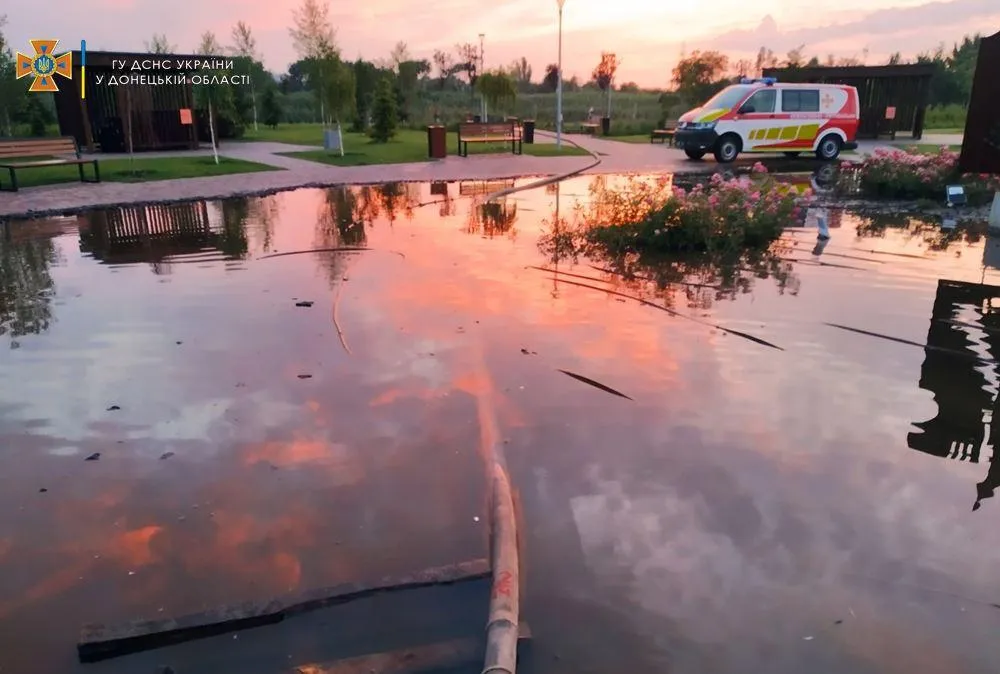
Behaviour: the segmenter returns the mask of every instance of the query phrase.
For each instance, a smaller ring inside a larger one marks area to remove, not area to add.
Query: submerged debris
[[[299,301],[294,305],[297,307],[303,307],[305,308],[312,307],[314,303],[313,301]]]
[[[312,378],[313,375],[309,374],[300,374],[296,376],[300,379],[308,379]]]
[[[115,404],[116,405],[112,405],[107,408],[107,411],[117,411],[121,409],[121,407],[120,406]]]
[[[908,345],[923,348],[930,351],[935,351],[965,358],[970,358],[978,362],[989,364],[997,362],[991,359],[981,357],[973,353],[927,344],[892,336],[834,323],[826,322],[825,325],[842,330]]]
[[[174,452],[170,451],[163,453],[159,458],[160,460],[164,460],[168,459],[173,456],[174,456]]]
[[[101,455],[98,451],[94,453],[85,458],[85,461],[98,461]]]
[[[632,398],[616,390],[587,377],[568,371],[560,369],[558,371],[582,382],[609,393],[629,400],[633,400]]]

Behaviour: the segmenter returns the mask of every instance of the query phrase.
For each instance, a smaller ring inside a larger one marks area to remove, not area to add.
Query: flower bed
[[[856,172],[860,193],[866,197],[886,199],[929,199],[943,202],[945,198],[945,188],[949,185],[964,185],[969,202],[975,205],[986,203],[995,191],[1000,190],[1000,177],[987,175],[961,174],[958,164],[960,154],[943,147],[939,153],[933,154],[914,153],[899,149],[880,148],[860,162],[843,162],[842,168]]]
[[[707,184],[698,184],[687,190],[671,186],[669,179],[647,182],[632,179],[622,190],[609,189],[598,183],[591,187],[591,204],[581,211],[579,234],[586,244],[600,246],[608,252],[650,252],[719,251],[764,248],[776,239],[785,227],[802,225],[804,218],[803,203],[811,198],[811,190],[801,192],[768,176],[765,168],[758,162],[751,177],[726,178],[719,174],[714,174]]]

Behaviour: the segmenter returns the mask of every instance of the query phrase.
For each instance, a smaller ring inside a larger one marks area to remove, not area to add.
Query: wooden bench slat
[[[22,169],[64,165],[79,167],[80,178],[81,182],[100,182],[100,174],[97,158],[81,158],[75,137],[62,137],[58,138],[0,140],[0,168],[9,175],[11,184],[10,188],[0,185],[0,189],[18,191],[16,171]],[[84,167],[87,163],[93,166],[94,178],[88,181],[84,176]],[[34,161],[20,161],[34,158]]]
[[[72,158],[60,159],[53,159],[24,162],[9,162],[5,163],[0,160],[0,167],[5,169],[14,168],[42,167],[46,166],[86,164],[94,162],[97,160],[84,158]]]

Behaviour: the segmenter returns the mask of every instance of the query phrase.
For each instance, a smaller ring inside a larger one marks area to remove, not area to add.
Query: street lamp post
[[[479,36],[480,40],[480,50],[479,55],[480,59],[479,70],[479,76],[483,76],[484,66],[484,40],[485,34],[480,32]],[[481,93],[481,114],[483,123],[487,123],[487,113],[485,96]]]
[[[561,149],[562,121],[563,123],[562,106],[562,91],[563,87],[562,64],[562,23],[563,7],[566,0],[557,0],[559,20],[558,37],[558,60],[557,67],[558,71],[557,90],[556,129],[556,141],[557,149]]]

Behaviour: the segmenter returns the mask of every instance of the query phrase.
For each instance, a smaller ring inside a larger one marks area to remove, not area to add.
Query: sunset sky
[[[618,82],[634,81],[643,86],[660,87],[669,84],[670,71],[683,50],[718,49],[737,59],[750,57],[764,44],[780,55],[805,43],[807,55],[861,56],[867,47],[869,63],[882,62],[895,50],[909,57],[977,31],[988,35],[1000,30],[1000,1],[996,0],[793,0],[704,0],[700,2],[668,3],[645,0],[566,0],[564,15],[564,72],[587,79],[603,50],[616,52],[622,59]],[[8,3],[8,37],[15,49],[27,50],[29,38],[61,39],[60,49],[78,48],[79,39],[86,39],[90,50],[139,51],[154,32],[165,33],[178,52],[191,53],[204,30],[212,30],[227,45],[232,25],[239,19],[251,24],[266,66],[273,71],[283,71],[296,56],[288,35],[292,10],[301,0],[273,0],[259,3],[248,0],[74,0],[54,12],[39,13],[31,3]],[[330,2],[330,12],[344,57],[385,58],[397,41],[405,41],[416,58],[429,58],[435,49],[453,50],[457,42],[477,42],[484,32],[486,67],[507,64],[523,55],[532,64],[536,81],[557,55],[557,3],[526,0],[486,3],[453,0],[368,0],[364,2]]]

